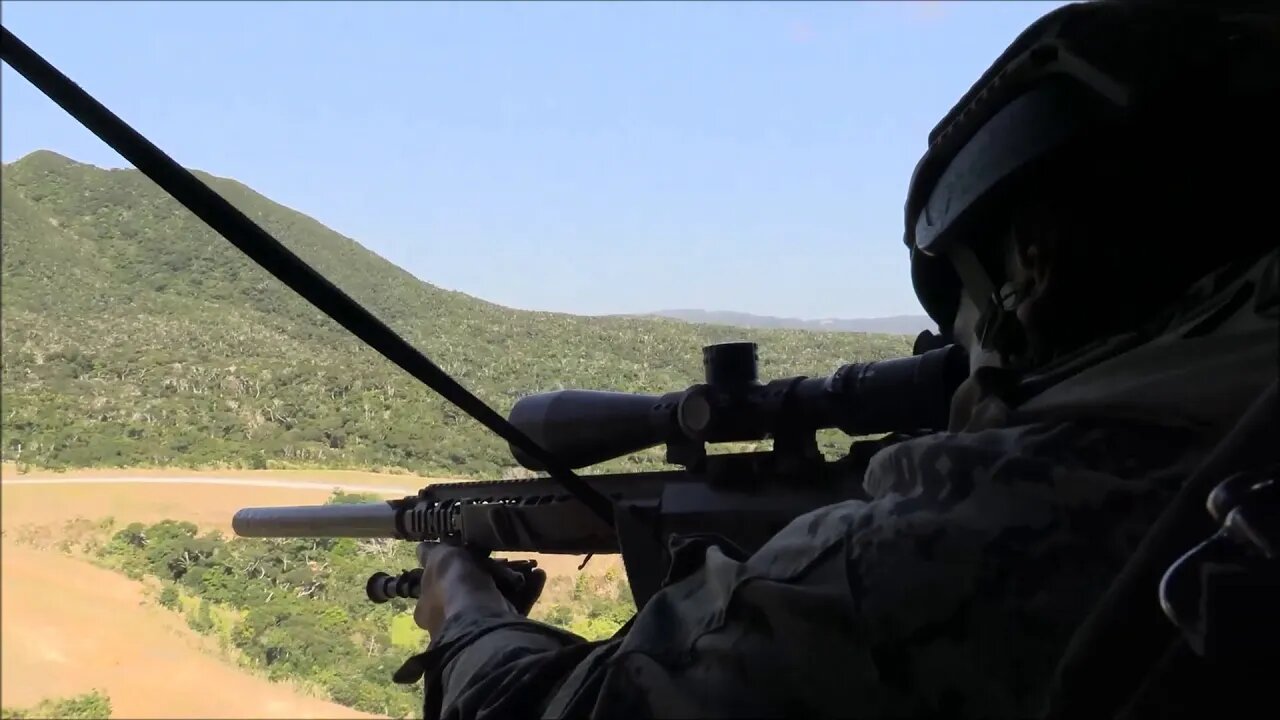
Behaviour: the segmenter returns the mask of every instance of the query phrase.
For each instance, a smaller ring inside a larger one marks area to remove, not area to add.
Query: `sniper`
[[[402,683],[425,679],[425,717],[1010,717],[1202,716],[1226,711],[1243,697],[1224,682],[1276,664],[1194,653],[1157,606],[1166,515],[1189,502],[1200,513],[1184,529],[1210,522],[1203,495],[1187,500],[1188,484],[1222,480],[1234,470],[1275,467],[1274,439],[1279,253],[1268,209],[1274,204],[1280,23],[1275,7],[1106,1],[1068,5],[1048,13],[1021,33],[932,131],[906,197],[904,237],[917,296],[947,338],[967,349],[970,374],[953,395],[946,430],[892,444],[869,459],[861,498],[831,504],[799,517],[748,556],[712,542],[688,547],[683,563],[616,638],[596,643],[521,616],[469,553],[446,544],[421,545],[422,587],[414,617],[432,639],[398,674]],[[1251,631],[1276,633],[1274,604]],[[1273,483],[1269,528],[1253,536],[1277,542]],[[1230,646],[1198,636],[1191,646]]]

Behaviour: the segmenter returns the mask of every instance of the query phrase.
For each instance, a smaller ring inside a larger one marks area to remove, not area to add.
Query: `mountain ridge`
[[[694,323],[725,325],[737,327],[798,329],[820,331],[900,334],[915,335],[924,330],[936,331],[937,325],[927,315],[902,315],[868,318],[830,318],[812,319],[759,315],[744,312],[695,309],[668,309],[647,313],[648,316],[669,318]]]
[[[47,467],[158,465],[403,469],[425,474],[494,476],[516,471],[506,445],[344,331],[249,260],[135,169],[103,169],[43,150],[0,168],[3,208],[2,365],[4,460]],[[209,185],[502,414],[522,395],[573,386],[660,394],[701,380],[701,345],[744,338],[761,344],[761,377],[826,374],[842,364],[910,354],[910,337],[695,325],[665,318],[597,317],[511,309],[422,281],[346,236],[233,180],[192,170]],[[659,467],[662,453],[650,452],[599,466],[603,469]]]

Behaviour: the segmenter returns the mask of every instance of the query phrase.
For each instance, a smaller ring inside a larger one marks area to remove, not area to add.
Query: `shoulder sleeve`
[[[701,570],[657,593],[639,614],[627,637],[570,693],[568,684],[544,710],[547,717],[857,716],[1025,717],[1038,713],[1056,664],[1073,631],[1103,592],[1167,500],[1181,474],[1168,464],[1168,447],[1189,447],[1182,430],[1060,424],[933,437],[896,446],[878,455],[871,471],[884,475],[877,500],[840,503],[796,519],[747,561],[738,563],[711,547]]]
[[[569,672],[599,643],[588,643],[578,636],[543,623],[512,614],[491,615],[475,613],[450,617],[438,637],[433,637],[427,651],[409,659],[395,674],[395,681],[404,685],[424,681],[424,719],[510,717],[527,715],[527,709],[542,706]]]
[[[594,646],[528,621],[460,621],[436,647],[448,664],[443,676],[443,714],[426,717],[632,717],[861,716],[1025,717],[1037,715],[1059,658],[1071,634],[1106,588],[1176,488],[1199,443],[1183,429],[1112,423],[1060,423],[922,438],[888,448],[872,460],[868,485],[876,499],[835,504],[796,519],[750,557],[740,562],[713,546],[705,549],[703,566],[652,596],[623,638]]]

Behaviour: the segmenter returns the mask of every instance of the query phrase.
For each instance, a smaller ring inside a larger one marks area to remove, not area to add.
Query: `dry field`
[[[219,529],[229,534],[231,519],[237,509],[246,506],[323,504],[331,490],[307,486],[295,488],[208,484],[74,484],[74,480],[167,479],[329,483],[363,487],[403,488],[403,495],[413,494],[429,479],[404,476],[346,472],[255,471],[104,470],[74,471],[64,473],[36,472],[20,475],[6,467],[0,474],[0,526],[8,530],[25,523],[61,525],[64,521],[78,516],[92,519],[113,516],[119,525],[134,521],[151,523],[168,518],[194,522],[202,529]],[[64,481],[68,484],[40,485],[14,484],[10,481]]]
[[[144,597],[142,584],[78,560],[47,551],[38,551],[4,542],[0,608],[3,641],[0,645],[3,697],[5,706],[29,706],[45,698],[74,695],[98,688],[109,694],[114,718],[342,718],[375,717],[308,696],[288,685],[267,682],[218,659],[214,648],[182,622],[179,616],[156,606]]]
[[[304,694],[295,688],[257,678],[219,658],[217,649],[185,625],[180,617],[145,599],[142,584],[55,552],[19,546],[5,538],[0,555],[2,598],[0,685],[5,706],[26,706],[45,698],[72,695],[98,688],[110,695],[114,717],[148,718],[153,717],[372,717]],[[325,471],[259,471],[101,470],[17,473],[13,466],[0,467],[0,527],[8,537],[20,526],[44,526],[56,530],[69,519],[114,517],[117,528],[132,521],[153,522],[167,518],[192,521],[202,529],[219,529],[230,535],[230,517],[242,506],[322,504],[331,492],[327,484],[384,489],[388,496],[413,493],[430,479],[404,475]],[[551,576],[577,574],[578,556],[535,556]],[[227,480],[277,483],[323,483],[325,487],[269,487],[191,483]],[[28,480],[133,480],[183,479],[183,484],[117,482],[25,484]],[[616,557],[592,559],[585,572],[599,573],[620,564]]]

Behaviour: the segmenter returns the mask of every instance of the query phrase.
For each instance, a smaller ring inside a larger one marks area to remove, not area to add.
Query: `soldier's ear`
[[[1006,240],[1005,268],[1006,277],[1013,285],[1020,298],[1034,298],[1043,295],[1047,288],[1052,286],[1055,279],[1053,269],[1059,264],[1061,236],[1065,231],[1057,204],[1051,198],[1041,198],[1015,210]]]
[[[1054,254],[1051,243],[1029,243],[1018,251],[1018,267],[1013,277],[1018,303],[1018,319],[1025,323],[1029,303],[1042,299],[1045,295],[1054,291],[1057,278],[1054,272]]]

